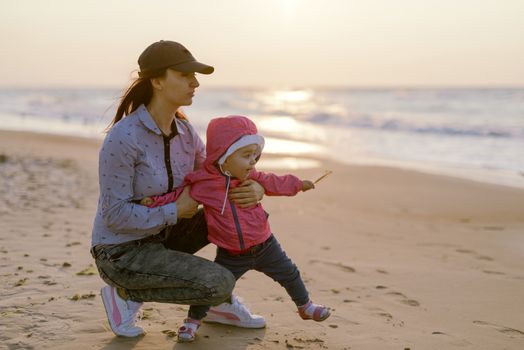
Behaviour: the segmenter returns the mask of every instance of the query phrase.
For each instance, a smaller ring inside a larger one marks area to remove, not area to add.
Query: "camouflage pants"
[[[217,305],[230,297],[235,283],[235,278],[232,273],[225,268],[211,261],[192,255],[209,243],[207,239],[207,228],[202,209],[192,219],[182,219],[175,225],[168,227],[159,234],[145,239],[112,245],[97,245],[91,250],[101,277],[107,284],[124,289],[132,300],[139,302],[159,302],[196,305]]]

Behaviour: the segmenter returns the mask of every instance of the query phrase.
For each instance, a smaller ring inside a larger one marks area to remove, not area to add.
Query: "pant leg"
[[[231,256],[225,249],[221,248],[217,248],[216,256],[214,261],[218,264],[224,267],[230,271],[234,276],[236,281],[243,276],[248,270],[254,269],[255,263],[255,259],[253,256],[245,255],[241,255]]]
[[[230,297],[235,281],[233,275],[226,269],[215,263],[200,257],[166,248],[162,242],[154,242],[138,245],[133,244],[122,246],[101,246],[97,250],[96,264],[102,277],[108,284],[125,289],[131,300],[142,302],[150,301],[182,304],[211,305],[219,304]]]
[[[184,304],[207,305],[216,305],[229,298],[235,283],[235,278],[228,270],[210,261],[191,254],[208,244],[207,237],[207,227],[204,220],[203,211],[199,211],[192,219],[183,220],[165,230],[167,237],[165,241],[140,244],[130,243],[119,245],[97,245],[95,261],[101,276],[107,284],[125,289],[132,300],[137,301],[151,301]]]
[[[290,260],[282,249],[279,243],[275,237],[271,236],[263,249],[256,254],[256,259],[254,268],[270,277],[284,287],[297,306],[306,304],[309,300],[309,296],[306,288],[301,278],[300,273],[296,265]]]
[[[249,270],[250,270],[252,266],[254,261],[253,257],[239,257],[241,256],[232,257],[223,249],[217,247],[217,254],[215,258],[215,262],[229,270],[233,275],[236,281]],[[206,316],[208,311],[210,307],[209,305],[192,305],[189,309],[188,316],[191,318],[200,320]]]

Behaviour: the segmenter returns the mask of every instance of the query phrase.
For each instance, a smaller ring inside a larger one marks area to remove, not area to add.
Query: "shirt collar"
[[[175,118],[175,121],[178,132],[178,134],[184,135],[185,134],[184,129],[184,123],[181,119],[177,118]]]
[[[147,109],[143,103],[137,108],[138,116],[140,120],[146,128],[158,135],[161,136],[163,135],[161,131],[158,127]],[[175,123],[178,134],[185,135],[183,124],[183,122],[177,118],[175,118]],[[172,125],[172,130],[175,134],[172,133],[173,136],[177,133],[174,129],[174,125]]]

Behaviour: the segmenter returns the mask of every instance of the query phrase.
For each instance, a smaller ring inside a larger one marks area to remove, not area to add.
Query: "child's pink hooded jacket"
[[[154,203],[152,207],[166,204],[175,201],[183,190],[183,186],[191,185],[190,196],[196,201],[203,204],[208,228],[208,237],[209,241],[224,249],[236,253],[243,251],[266,240],[271,234],[266,212],[260,203],[248,208],[238,208],[227,196],[226,190],[230,181],[229,188],[234,188],[241,182],[236,179],[232,179],[222,173],[215,164],[218,159],[224,154],[233,143],[245,135],[257,135],[256,125],[246,117],[240,116],[230,116],[211,120],[208,126],[207,132],[206,159],[203,167],[185,176],[183,185],[173,192],[162,196],[153,197]],[[266,195],[277,195],[292,196],[298,193],[302,188],[302,181],[293,175],[278,176],[273,174],[259,172],[253,169],[247,177],[256,181],[264,187]],[[221,212],[226,200],[224,212]]]

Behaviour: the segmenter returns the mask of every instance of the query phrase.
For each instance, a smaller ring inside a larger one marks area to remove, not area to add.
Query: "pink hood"
[[[248,135],[256,135],[258,131],[256,125],[249,119],[247,117],[233,115],[235,116],[220,117],[211,120],[208,126],[206,134],[207,139],[206,144],[206,158],[204,165],[208,171],[217,170],[215,164],[218,159],[224,154],[231,145],[243,136]]]

